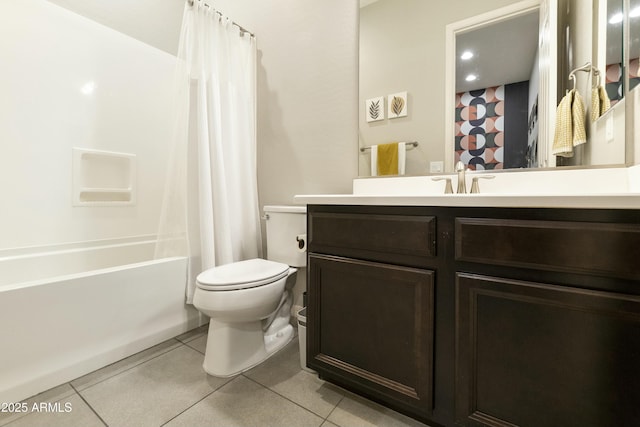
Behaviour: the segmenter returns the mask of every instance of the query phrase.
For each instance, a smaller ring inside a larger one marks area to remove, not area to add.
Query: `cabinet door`
[[[315,254],[309,254],[309,297],[307,333],[308,365],[323,376],[361,392],[399,410],[422,416],[429,414],[432,408],[433,311],[434,275],[431,271]]]
[[[640,415],[640,297],[467,274],[456,274],[456,309],[457,340],[456,375],[456,418],[459,425],[472,426],[489,425],[493,426],[580,427],[624,426],[637,425]]]

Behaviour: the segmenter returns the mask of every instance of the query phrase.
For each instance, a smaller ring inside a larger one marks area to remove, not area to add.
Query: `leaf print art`
[[[391,108],[393,113],[398,116],[401,114],[405,103],[403,98],[399,97],[393,97],[392,104]]]
[[[407,91],[388,95],[388,116],[390,119],[394,118],[403,117],[407,116]]]
[[[377,97],[366,100],[366,106],[365,104],[366,112],[366,121],[370,122],[382,120],[385,118],[384,109],[384,97]]]
[[[380,105],[379,101],[375,101],[370,104],[369,111],[369,116],[373,119],[378,119],[380,114]]]

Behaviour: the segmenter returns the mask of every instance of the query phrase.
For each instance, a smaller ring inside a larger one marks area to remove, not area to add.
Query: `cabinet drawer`
[[[436,218],[432,216],[421,216],[389,214],[317,213],[309,213],[308,233],[309,237],[309,251],[369,260],[415,266],[424,266],[426,261],[436,255]]]
[[[640,265],[637,256],[640,245],[640,224],[611,224],[584,222],[558,221],[516,220],[485,218],[456,218],[455,223],[455,261],[467,261],[488,264],[518,267],[632,279],[640,279]]]

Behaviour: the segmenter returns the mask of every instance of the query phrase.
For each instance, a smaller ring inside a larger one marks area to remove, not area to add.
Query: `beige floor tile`
[[[182,345],[182,344],[174,339],[171,339],[126,358],[74,380],[71,383],[76,390],[80,391],[134,367],[151,359],[165,353]]]
[[[320,380],[316,374],[303,371],[300,366],[298,343],[297,337],[282,350],[260,365],[243,374],[250,378],[324,418],[328,416],[342,398],[343,394],[342,389]]]
[[[199,327],[178,336],[174,338],[182,343],[186,343],[207,334],[209,324],[204,325]]]
[[[187,345],[204,355],[205,353],[207,340],[207,336],[206,334],[201,336],[186,343],[186,345]]]
[[[168,423],[164,427],[196,427],[200,426],[215,427],[244,427],[249,426],[272,427],[292,426],[301,427],[318,427],[322,424],[323,419],[243,376],[239,376]]]
[[[134,426],[139,427],[150,426],[158,427],[197,402],[230,380],[208,376],[202,369],[203,356],[195,350],[183,345],[179,347],[86,389],[80,393],[109,426],[115,427]]]
[[[50,406],[48,408],[41,408],[42,412],[32,412],[25,416],[11,423],[10,427],[67,427],[71,426],[94,427],[104,427],[103,423],[83,400],[76,393],[57,402],[57,406]]]
[[[340,427],[328,421],[326,421],[320,426],[323,427]]]
[[[425,427],[426,425],[415,420],[356,395],[348,393],[341,401],[336,408],[330,415],[327,420],[341,427]]]

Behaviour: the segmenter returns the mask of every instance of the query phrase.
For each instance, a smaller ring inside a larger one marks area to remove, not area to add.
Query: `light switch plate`
[[[614,137],[613,114],[609,114],[606,119],[606,138],[607,142],[611,143],[614,139]]]

